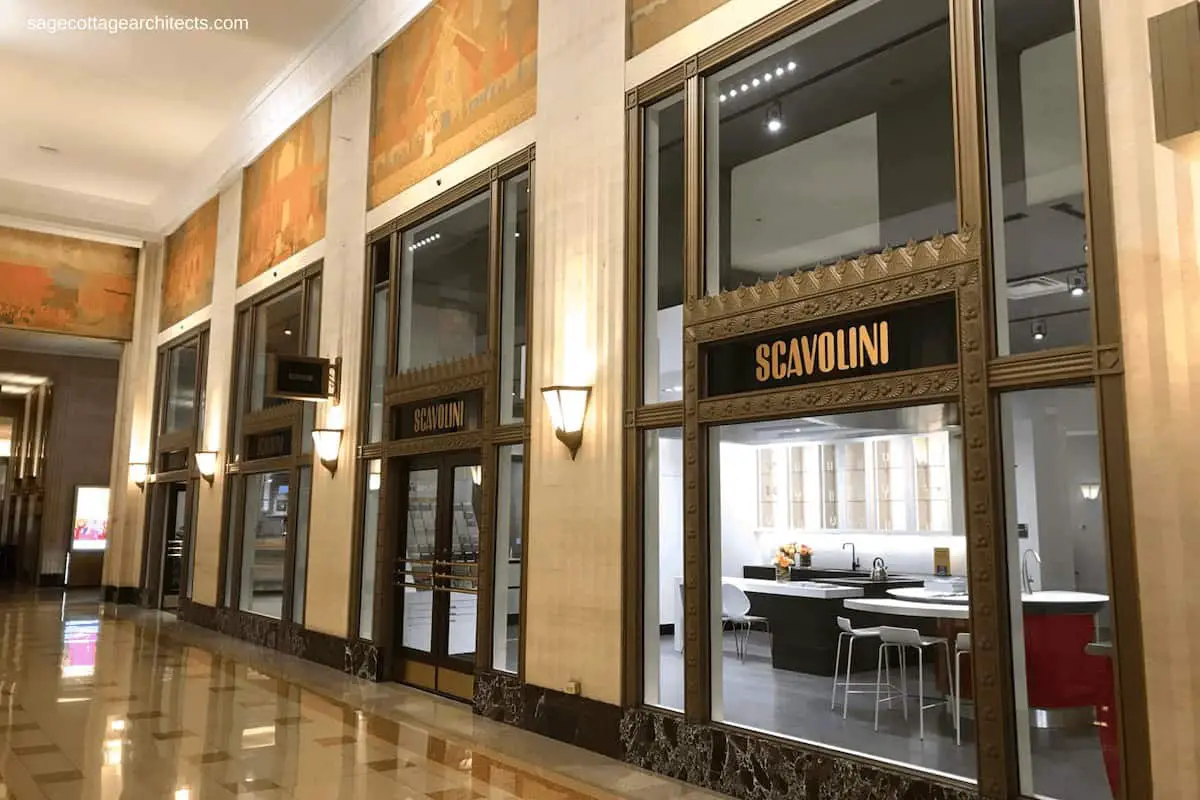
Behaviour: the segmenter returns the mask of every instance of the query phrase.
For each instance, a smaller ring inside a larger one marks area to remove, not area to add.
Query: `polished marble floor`
[[[624,798],[651,800],[699,800],[718,797],[573,747],[474,716],[467,706],[394,685],[361,681],[323,667],[176,622],[171,615],[103,607],[94,595],[0,594],[0,800],[80,800],[219,800],[235,797],[337,800],[404,798],[415,800],[572,800]]]

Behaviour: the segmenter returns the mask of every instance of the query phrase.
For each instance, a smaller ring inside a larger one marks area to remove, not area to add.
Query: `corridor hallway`
[[[472,715],[470,707],[395,685],[371,683],[175,621],[167,615],[102,605],[94,595],[44,593],[0,594],[0,799],[209,800],[232,798],[467,800],[471,798],[567,800],[622,798],[698,800],[717,796],[646,773],[600,756]]]

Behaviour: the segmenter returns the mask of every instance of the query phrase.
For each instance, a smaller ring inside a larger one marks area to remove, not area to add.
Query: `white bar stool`
[[[969,655],[971,650],[971,633],[957,633],[955,644],[954,697],[954,719],[956,734],[956,743],[961,746],[961,660],[964,655]]]
[[[877,667],[875,715],[875,730],[878,731],[879,706],[883,701],[889,701],[897,696],[889,681],[889,693],[886,698],[880,699],[881,680],[886,651],[893,648],[899,654],[902,690],[899,694],[903,703],[905,719],[908,719],[907,697],[906,650],[911,648],[916,651],[918,658],[918,689],[920,732],[920,739],[924,739],[924,710],[942,704],[938,702],[928,704],[924,703],[924,648],[941,645],[944,649],[948,679],[950,675],[950,643],[945,637],[923,636],[916,629],[881,626],[880,631],[881,642]],[[950,699],[946,701],[948,710],[954,710],[954,693],[952,688]]]
[[[837,621],[840,631],[838,635],[831,702],[831,710],[836,709],[836,699],[839,685],[844,686],[843,718],[847,718],[848,708],[848,694],[853,693],[871,693],[871,690],[865,688],[851,690],[850,672],[851,674],[853,646],[856,639],[865,638],[879,639],[880,629],[876,627],[861,628],[857,629],[853,628],[849,619],[845,617],[837,617]],[[846,667],[844,680],[839,680],[842,646],[844,640],[848,640]],[[854,686],[867,687],[872,686],[870,682],[854,682]],[[890,686],[890,666],[886,665],[888,672],[888,681]]]

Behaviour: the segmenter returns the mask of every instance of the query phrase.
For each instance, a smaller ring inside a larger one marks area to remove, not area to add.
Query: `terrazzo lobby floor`
[[[376,684],[177,622],[168,615],[103,607],[95,596],[0,594],[0,800],[154,800],[215,800],[236,797],[329,800],[407,798],[414,800],[570,800],[624,798],[644,800],[698,800],[719,796],[661,778],[589,752],[472,715],[469,707],[392,684]]]

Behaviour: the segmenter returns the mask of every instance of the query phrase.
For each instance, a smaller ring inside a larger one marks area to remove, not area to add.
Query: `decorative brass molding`
[[[703,442],[698,411],[699,385],[699,348],[695,341],[684,341],[684,432],[683,443],[684,517],[683,568],[684,637],[684,705],[687,718],[695,720],[708,720],[711,710],[711,677],[708,654],[711,623],[708,572],[708,539],[704,515],[700,511],[705,507]]]
[[[242,422],[242,432],[243,436],[286,429],[297,423],[302,418],[302,404],[298,401],[292,401],[279,405],[244,414]]]
[[[498,446],[505,445],[520,444],[527,440],[529,435],[530,430],[529,426],[518,422],[514,424],[508,424],[494,428],[490,437],[490,443]]]
[[[1095,350],[1086,348],[1077,350],[1058,352],[1048,352],[998,358],[991,361],[988,366],[989,385],[994,389],[1032,388],[1044,384],[1059,384],[1076,380],[1089,380],[1094,373],[1096,357]]]
[[[744,419],[750,420],[786,417],[816,412],[823,413],[883,405],[932,402],[938,399],[956,399],[960,389],[960,377],[958,365],[920,370],[882,376],[826,382],[812,386],[764,391],[724,398],[699,400],[698,413],[700,422],[706,424],[721,424]]]
[[[678,427],[682,426],[684,418],[684,402],[672,402],[670,403],[661,403],[639,407],[633,413],[633,421],[635,426],[639,428],[651,428]]]
[[[982,237],[976,231],[964,231],[877,253],[797,272],[792,275],[687,302],[684,308],[685,328],[693,328],[701,340],[721,338],[709,324],[726,318],[760,311],[754,322],[731,322],[726,325],[729,335],[739,335],[795,321],[901,301],[952,289],[953,283],[937,289],[930,283],[931,277],[917,274],[940,269],[943,276],[954,273],[945,269],[980,260]],[[776,312],[777,320],[764,319],[760,312],[793,303],[787,312]],[[857,288],[864,290],[857,300],[843,292]],[[890,291],[871,285],[891,280]],[[813,307],[803,303],[822,301]],[[902,278],[912,282],[897,281]]]
[[[364,460],[378,459],[383,457],[383,446],[381,442],[376,442],[360,445],[357,449],[357,458]]]
[[[429,398],[453,394],[465,391],[482,388],[487,385],[490,373],[494,366],[493,354],[486,353],[449,362],[440,363],[396,374],[389,377],[385,385],[385,404],[389,406]]]
[[[465,432],[392,441],[384,444],[383,449],[386,458],[411,456],[425,454],[477,449],[482,448],[486,442],[485,430],[481,429]]]
[[[1096,360],[1095,370],[1098,375],[1116,375],[1123,374],[1123,361],[1122,350],[1119,344],[1100,346],[1095,350]]]

